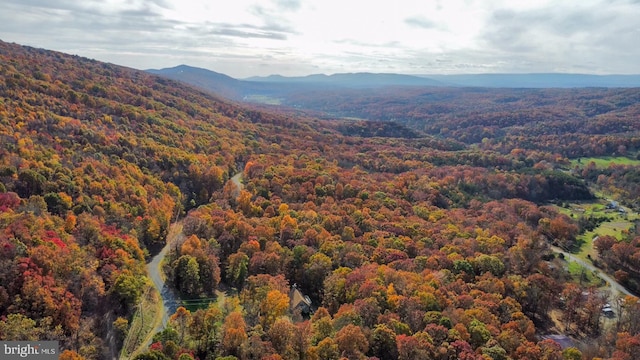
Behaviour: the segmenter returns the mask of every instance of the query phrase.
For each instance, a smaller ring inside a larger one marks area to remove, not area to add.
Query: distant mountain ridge
[[[149,72],[193,85],[233,100],[255,102],[278,103],[294,94],[343,89],[378,89],[386,87],[468,87],[491,88],[581,88],[594,87],[619,88],[640,87],[640,75],[598,75],[551,73],[517,74],[479,74],[457,75],[413,75],[386,73],[341,73],[329,75],[318,74],[296,77],[276,75],[238,79],[211,70],[183,65],[170,68],[145,70]]]
[[[300,77],[286,77],[279,75],[273,75],[265,77],[251,77],[244,80],[249,81],[267,83],[305,83],[328,84],[344,87],[359,88],[363,87],[366,88],[386,86],[446,86],[448,84],[425,77],[411,75],[387,73],[376,73],[360,72],[358,73],[341,73],[329,75],[321,74],[316,74]]]
[[[170,68],[146,70],[147,72],[183,82],[208,90],[225,97],[236,100],[245,100],[252,97],[260,96],[279,97],[286,96],[294,92],[322,90],[329,90],[333,88],[352,88],[356,89],[377,88],[391,86],[419,86],[423,87],[444,86],[448,85],[432,79],[412,75],[392,74],[354,73],[336,74],[332,75],[316,74],[303,77],[287,77],[276,75],[265,77],[254,77],[246,79],[237,79],[211,70],[183,65]]]

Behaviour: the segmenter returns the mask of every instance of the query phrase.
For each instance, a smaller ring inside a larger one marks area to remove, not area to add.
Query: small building
[[[299,312],[301,315],[306,316],[310,315],[312,312],[312,303],[309,297],[305,295],[298,289],[295,283],[291,288],[289,295],[290,301],[290,311],[293,313]]]
[[[615,313],[609,304],[606,304],[602,309],[602,314],[607,317],[612,318],[615,316]]]

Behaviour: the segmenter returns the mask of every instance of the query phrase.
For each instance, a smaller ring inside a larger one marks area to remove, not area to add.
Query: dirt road
[[[617,298],[622,297],[626,295],[632,295],[624,286],[617,282],[617,281],[594,266],[589,262],[583,260],[557,247],[551,246],[552,250],[557,253],[560,253],[564,255],[565,259],[569,259],[576,262],[582,266],[594,272],[599,277],[606,282],[611,289],[611,294],[613,298]]]

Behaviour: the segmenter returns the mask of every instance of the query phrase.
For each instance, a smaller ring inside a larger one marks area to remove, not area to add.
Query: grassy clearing
[[[593,286],[598,287],[603,285],[603,280],[591,271],[583,266],[576,262],[570,261],[568,264],[568,271],[576,282],[586,286]]]
[[[265,104],[270,105],[281,105],[283,99],[275,98],[265,95],[261,95],[255,94],[253,95],[247,95],[244,100],[250,102]]]
[[[595,231],[589,231],[577,237],[578,243],[581,243],[580,251],[574,255],[585,260],[587,260],[590,256],[592,259],[596,259],[598,255],[597,250],[593,246],[593,240],[595,236],[597,236]]]
[[[623,239],[624,231],[630,229],[633,224],[628,221],[615,221],[611,222],[604,223],[597,229],[600,236],[605,235],[609,235],[621,240]]]
[[[597,251],[593,247],[593,239],[599,236],[603,236],[607,235],[612,236],[620,240],[623,238],[623,231],[631,228],[632,223],[628,221],[613,221],[603,223],[593,231],[589,231],[577,237],[577,239],[582,245],[579,252],[576,255],[581,258],[587,260],[590,255],[592,259],[596,259],[598,255]]]
[[[617,156],[619,157],[587,157],[571,160],[572,167],[576,166],[581,167],[588,165],[590,162],[594,162],[597,168],[606,168],[612,165],[623,165],[640,166],[640,160],[636,159],[632,159],[627,157]]]
[[[182,307],[193,313],[194,312],[200,309],[207,309],[212,301],[208,301],[204,300],[201,302],[187,302],[180,305]]]
[[[622,240],[625,231],[630,229],[633,225],[632,221],[638,218],[638,214],[632,213],[626,214],[622,214],[615,210],[606,208],[607,200],[599,200],[592,202],[583,202],[569,203],[564,207],[555,207],[561,213],[576,219],[582,216],[607,217],[611,220],[602,223],[592,231],[588,231],[581,235],[577,239],[581,249],[575,255],[587,261],[590,255],[594,260],[598,256],[597,252],[593,247],[593,239],[599,236],[609,235]]]
[[[129,330],[121,351],[120,359],[130,359],[134,357],[142,351],[146,349],[146,345],[148,344],[155,333],[155,330],[159,324],[158,321],[162,321],[162,317],[163,305],[160,296],[157,291],[153,286],[149,286],[143,295],[140,303],[130,323]]]
[[[567,203],[563,206],[555,206],[555,209],[561,213],[576,219],[582,216],[594,216],[598,217],[603,216],[609,216],[609,217],[617,215],[617,214],[610,210],[607,210],[606,207],[607,201],[603,199],[586,202],[587,201],[579,202],[573,202]]]

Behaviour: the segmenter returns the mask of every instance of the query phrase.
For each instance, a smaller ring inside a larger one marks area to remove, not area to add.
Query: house
[[[295,283],[291,288],[289,295],[290,303],[290,311],[293,313],[299,312],[301,315],[305,316],[310,315],[312,311],[311,307],[312,303],[309,297],[305,295],[298,289]]]
[[[604,316],[611,318],[615,316],[615,313],[610,305],[611,304],[605,304],[602,309],[602,312]]]

